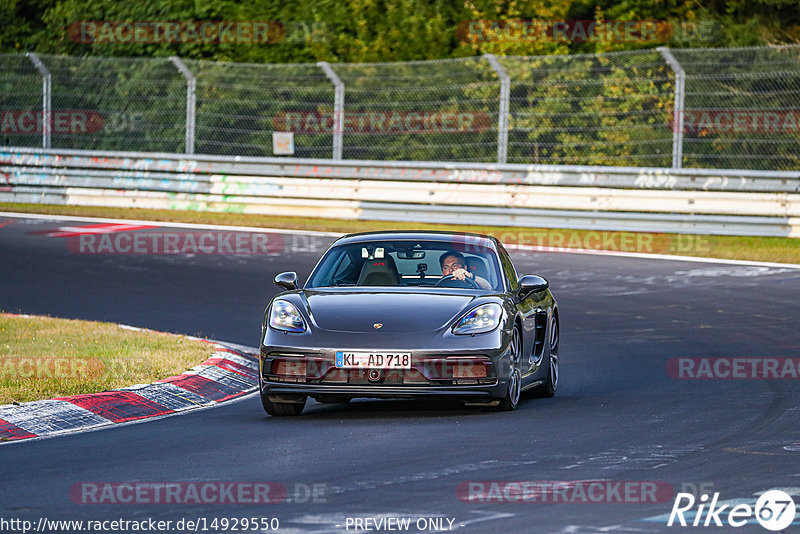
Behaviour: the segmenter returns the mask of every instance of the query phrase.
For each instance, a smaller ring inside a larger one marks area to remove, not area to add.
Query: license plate
[[[394,353],[382,352],[353,352],[337,351],[335,354],[335,368],[351,368],[390,369],[411,369],[411,353],[407,352]]]

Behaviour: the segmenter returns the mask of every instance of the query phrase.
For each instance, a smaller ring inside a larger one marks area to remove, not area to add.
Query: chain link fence
[[[522,163],[669,167],[671,162],[672,144],[670,113],[673,106],[674,75],[660,52],[654,50],[596,55],[511,57],[501,60],[511,78],[510,103],[512,123],[509,128],[509,162]]]
[[[310,113],[320,109],[333,110],[334,91],[324,72],[316,64],[291,64],[269,65],[226,63],[186,60],[185,64],[196,78],[196,153],[223,155],[272,156],[272,131],[282,131],[281,118],[287,111]],[[306,158],[331,158],[333,136],[331,131],[316,131],[308,134],[295,134],[295,156]]]
[[[50,56],[49,55],[0,55],[0,125],[2,144],[8,146],[44,146],[52,148],[134,151],[181,152],[185,150],[186,80],[168,59],[148,59]]]
[[[677,49],[672,51],[685,72],[685,120],[692,121],[683,128],[683,164],[687,167],[800,170],[800,45],[793,46],[723,49]]]
[[[43,103],[43,94],[47,91],[42,76],[37,70],[32,61],[24,55],[0,55],[0,112],[3,120],[0,124],[0,130],[2,134],[2,144],[12,146],[43,147],[43,133],[34,131],[30,132],[21,131],[13,124],[9,124],[9,113],[13,119],[20,111],[24,110],[35,114],[42,111]]]
[[[273,156],[273,132],[293,132],[293,156],[306,158],[486,162],[537,164],[799,170],[800,166],[800,45],[727,49],[657,49],[591,55],[480,57],[430,61],[360,64],[239,64],[165,58],[81,58],[30,54],[0,55],[0,121],[3,145],[101,150],[191,153],[215,155]]]

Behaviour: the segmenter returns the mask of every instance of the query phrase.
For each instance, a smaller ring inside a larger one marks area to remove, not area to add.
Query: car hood
[[[448,324],[459,313],[468,311],[470,303],[477,297],[473,294],[431,293],[423,292],[415,293],[375,292],[303,292],[313,323],[319,328],[332,331],[347,332],[429,332],[439,330]]]

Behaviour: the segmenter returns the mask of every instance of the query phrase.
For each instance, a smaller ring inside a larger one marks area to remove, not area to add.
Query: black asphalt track
[[[668,484],[674,492],[696,488],[719,494],[719,500],[744,499],[754,503],[757,492],[782,487],[800,499],[800,380],[675,380],[667,372],[667,361],[675,357],[800,357],[800,269],[557,253],[512,253],[518,271],[546,276],[559,303],[562,327],[560,389],[555,399],[526,399],[514,413],[496,413],[439,402],[359,400],[344,406],[309,404],[299,418],[269,418],[255,396],[213,408],[139,424],[48,439],[0,445],[0,528],[12,532],[9,520],[179,520],[245,517],[279,519],[281,532],[357,532],[355,518],[411,517],[410,532],[416,532],[419,518],[445,518],[442,524],[464,532],[666,532],[704,529],[665,526],[675,495],[657,502],[589,502],[570,492],[571,502],[476,503],[460,501],[459,489],[477,481],[652,481]],[[45,232],[86,223],[0,217],[0,306],[4,311],[117,322],[257,346],[264,305],[277,291],[271,280],[277,272],[296,269],[302,281],[332,238],[287,234],[280,254],[233,255],[229,254],[81,254],[69,248],[65,237],[49,237]],[[172,482],[278,482],[289,488],[289,502],[270,504],[78,504],[69,499],[70,486],[85,482]],[[305,489],[317,483],[324,493],[315,499],[305,498]],[[767,532],[754,523],[734,531]],[[786,532],[800,532],[797,521]]]

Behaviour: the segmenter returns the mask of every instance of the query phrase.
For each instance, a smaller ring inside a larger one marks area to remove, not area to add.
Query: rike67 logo
[[[795,502],[788,493],[776,489],[767,491],[760,495],[754,507],[748,503],[744,503],[739,499],[720,501],[718,492],[714,493],[710,501],[708,494],[702,494],[698,500],[691,493],[677,493],[667,526],[679,525],[683,527],[689,526],[700,527],[718,526],[741,527],[747,524],[757,523],[771,531],[782,531],[792,524],[796,515]]]

